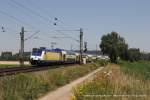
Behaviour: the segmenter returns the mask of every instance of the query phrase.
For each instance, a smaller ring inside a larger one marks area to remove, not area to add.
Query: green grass
[[[9,68],[19,66],[17,65],[5,64],[0,64],[0,68]]]
[[[33,100],[41,96],[46,93],[46,92],[51,91],[59,87],[71,82],[71,81],[76,79],[96,69],[102,65],[96,64],[87,64],[85,65],[79,65],[67,67],[64,66],[64,67],[53,69],[51,69],[47,71],[39,72],[35,73],[21,74],[13,76],[9,76],[0,78],[0,100]]]
[[[0,68],[7,68],[18,67],[16,66],[20,67],[19,66],[18,64],[0,64]],[[27,64],[27,65],[24,66],[31,66]]]
[[[136,77],[141,77],[141,79],[148,80],[150,80],[150,61],[140,61],[131,63],[131,62],[120,61],[120,63],[119,63],[123,72],[125,72],[127,74],[134,75]]]
[[[2,90],[1,92],[3,93],[2,97],[3,99],[1,100],[31,100],[37,96],[37,94],[38,94],[42,93],[46,91],[46,87],[47,89],[51,88],[47,85],[49,84],[47,84],[38,77],[32,75],[28,75],[22,74],[21,75],[17,75],[13,77],[10,77],[4,78],[0,81],[2,81],[1,85],[2,83]]]

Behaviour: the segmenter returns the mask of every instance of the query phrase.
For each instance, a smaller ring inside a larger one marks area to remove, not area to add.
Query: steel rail
[[[65,65],[57,65],[43,66],[42,67],[38,66],[29,66],[19,67],[5,68],[0,68],[0,77],[2,77],[10,75],[15,75],[20,73],[24,73],[33,72],[46,70],[54,68],[67,67],[67,66],[76,65],[74,64],[69,64]]]

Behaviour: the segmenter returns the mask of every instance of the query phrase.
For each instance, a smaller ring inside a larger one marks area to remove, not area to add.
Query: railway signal
[[[84,42],[84,52],[88,51],[87,50],[87,42]]]

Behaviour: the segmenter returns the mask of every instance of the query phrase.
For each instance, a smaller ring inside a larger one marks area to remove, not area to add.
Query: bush
[[[98,64],[102,66],[106,66],[109,62],[108,60],[100,59],[96,59],[98,60],[94,60],[94,63]]]

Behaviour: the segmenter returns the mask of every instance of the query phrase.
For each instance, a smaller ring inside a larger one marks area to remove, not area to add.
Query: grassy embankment
[[[104,71],[99,73],[98,73],[95,78],[91,81],[84,83],[80,85],[74,89],[74,96],[71,98],[74,100],[135,100],[149,100],[150,96],[150,62],[142,61],[132,63],[128,62],[123,62],[122,60],[119,65],[111,64],[110,64],[102,70]]]
[[[33,100],[38,97],[42,96],[44,94],[49,91],[51,91],[72,81],[96,69],[101,66],[101,63],[92,63],[94,64],[79,65],[75,65],[68,67],[63,66],[65,67],[51,69],[47,71],[33,73],[14,75],[16,76],[9,76],[0,78],[0,100]]]

